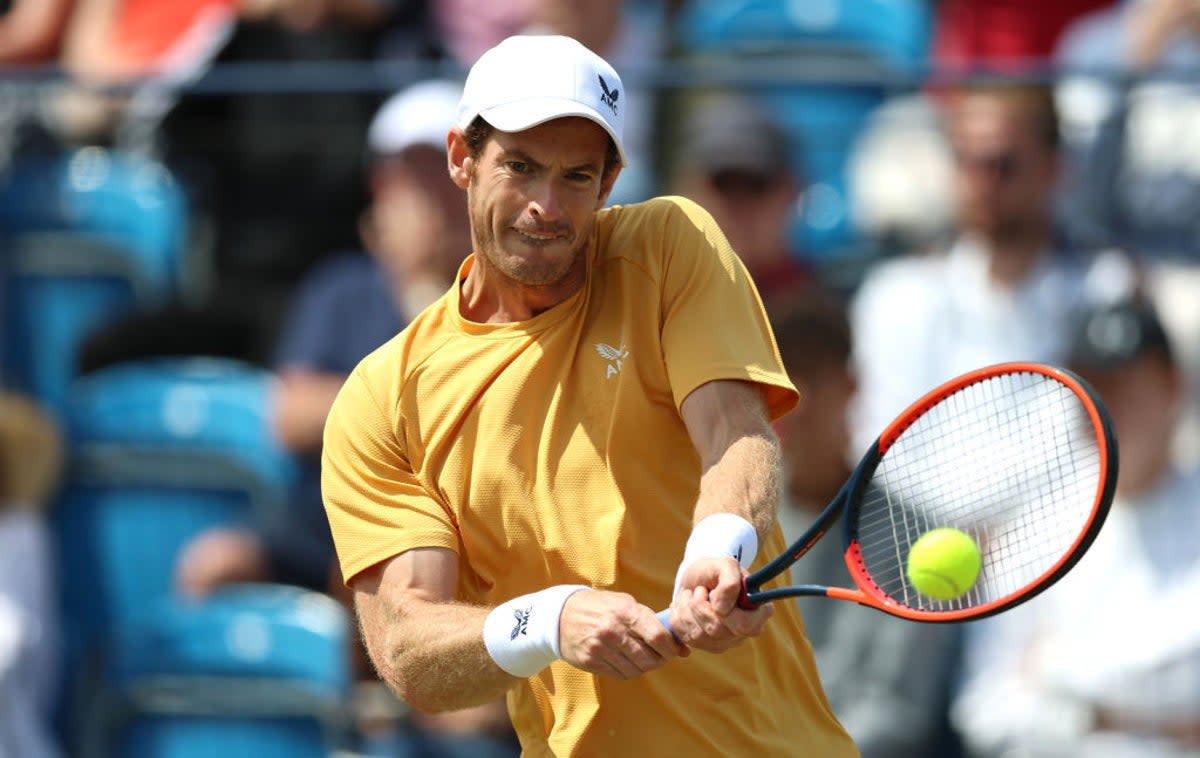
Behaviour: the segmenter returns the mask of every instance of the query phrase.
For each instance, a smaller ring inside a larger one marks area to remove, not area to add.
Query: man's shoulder
[[[623,259],[644,265],[663,260],[674,249],[682,243],[688,248],[687,240],[693,236],[697,241],[711,234],[717,227],[711,215],[696,202],[680,196],[660,196],[638,203],[608,207],[597,213],[596,230],[601,248],[600,257],[602,262]]]
[[[673,195],[662,195],[641,202],[607,207],[598,212],[598,223],[603,226],[618,227],[637,227],[672,221],[705,224],[712,223],[711,215],[697,203],[685,197]]]
[[[375,377],[380,381],[403,381],[412,371],[449,342],[457,332],[450,327],[445,297],[429,306],[395,335],[363,358],[358,369],[367,378]]]

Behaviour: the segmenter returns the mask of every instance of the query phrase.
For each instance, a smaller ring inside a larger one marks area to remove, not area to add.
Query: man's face
[[[470,251],[468,216],[462,192],[446,175],[444,150],[430,146],[413,146],[398,154],[377,159],[372,168],[372,203],[364,220],[363,237],[368,247],[390,276],[407,283],[428,280],[448,288],[462,260]]]
[[[708,174],[697,175],[682,191],[711,213],[734,249],[752,272],[788,256],[786,237],[798,197],[798,188],[786,172],[768,176],[740,170],[725,170]]]
[[[961,227],[996,240],[1021,235],[1030,229],[1041,226],[1048,217],[1056,178],[1057,163],[1053,150],[1036,131],[1027,105],[1020,100],[985,94],[965,95],[953,113],[950,138],[956,161],[956,189]]]
[[[619,171],[615,169],[605,176],[603,169],[610,137],[600,126],[587,119],[571,117],[553,120],[522,132],[508,133],[494,130],[475,159],[466,155],[460,135],[451,139],[451,174],[459,186],[467,189],[471,227],[476,253],[510,280],[531,287],[551,286],[563,280],[575,265],[583,265],[581,253],[586,248],[594,220],[594,214],[603,204]]]

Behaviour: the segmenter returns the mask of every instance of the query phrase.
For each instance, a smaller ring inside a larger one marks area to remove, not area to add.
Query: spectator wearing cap
[[[321,438],[326,417],[341,384],[362,358],[399,332],[414,316],[447,290],[471,247],[469,225],[461,191],[450,181],[446,166],[446,140],[463,89],[459,82],[432,80],[415,84],[388,99],[377,112],[367,132],[367,170],[371,203],[363,212],[358,227],[367,254],[342,252],[317,265],[301,283],[279,344],[274,402],[274,433],[301,461],[301,477],[287,517],[246,530],[220,528],[200,535],[185,551],[178,566],[177,585],[184,594],[203,595],[229,581],[276,581],[333,593],[348,602],[336,564],[320,490]],[[397,723],[395,698],[377,687],[365,686],[359,723],[367,755],[503,758],[517,754],[511,726],[502,701],[450,714],[412,714],[406,727]],[[359,649],[360,675],[371,680]]]
[[[790,137],[758,102],[740,95],[719,94],[697,103],[693,115],[686,119],[687,133],[674,160],[673,191],[697,202],[712,214],[751,274],[765,302],[787,299],[814,283],[812,275],[789,240],[790,230],[803,189]]]
[[[910,758],[915,755],[949,758],[958,754],[946,713],[959,646],[959,625],[899,623],[883,620],[875,610],[855,604],[799,598],[806,636],[812,646],[829,704],[854,741],[862,758]],[[772,323],[786,370],[802,396],[799,407],[776,423],[787,474],[777,518],[787,541],[798,539],[820,514],[850,475],[848,406],[856,387],[851,365],[852,337],[844,307],[834,297],[812,294],[773,314]],[[852,587],[840,538],[819,540],[791,571],[792,583]]]
[[[1200,471],[1172,463],[1170,441],[1185,388],[1165,328],[1149,304],[1133,300],[1097,308],[1086,314],[1077,327],[1067,363],[1099,392],[1111,415],[1119,442],[1120,473],[1111,512],[1085,559],[1053,589],[1016,610],[969,628],[964,683],[953,709],[954,719],[970,747],[985,755],[1055,755],[1153,758],[1197,755],[1200,750],[1200,616],[1194,609],[1200,592]]]
[[[273,420],[275,434],[302,462],[301,480],[286,518],[246,531],[222,528],[201,535],[182,553],[177,572],[177,587],[188,595],[203,595],[226,582],[272,580],[327,591],[334,554],[320,493],[320,445],[325,418],[341,384],[360,359],[400,331],[409,319],[449,287],[459,263],[471,250],[468,222],[460,191],[446,176],[446,139],[462,89],[458,82],[436,80],[418,83],[391,97],[378,111],[366,134],[370,203],[360,217],[359,230],[366,252],[338,252],[314,267],[299,286],[279,342]]]

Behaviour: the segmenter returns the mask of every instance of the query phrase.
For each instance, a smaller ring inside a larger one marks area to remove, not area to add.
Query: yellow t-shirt
[[[415,547],[446,547],[460,556],[459,599],[491,605],[556,584],[577,583],[631,594],[654,609],[667,607],[698,494],[700,462],[677,409],[690,391],[713,379],[740,379],[763,384],[773,418],[791,409],[798,398],[783,369],[763,308],[747,273],[708,213],[678,197],[599,211],[590,245],[586,286],[567,300],[525,322],[498,324],[471,323],[460,315],[458,286],[421,314],[407,329],[364,360],[344,385],[325,428],[323,493],[344,576],[349,579],[369,567]],[[527,756],[658,756],[803,755],[829,758],[858,754],[828,706],[795,603],[779,603],[764,635],[720,656],[698,652],[630,682],[596,677],[559,661],[509,692],[509,709]],[[778,528],[760,549],[760,563],[785,549]]]

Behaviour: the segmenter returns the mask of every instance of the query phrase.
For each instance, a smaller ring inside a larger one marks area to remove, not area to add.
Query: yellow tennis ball
[[[972,537],[958,529],[945,527],[931,530],[920,537],[911,547],[907,561],[907,575],[912,585],[922,594],[936,600],[950,600],[959,597],[968,591],[976,581],[981,568],[981,554],[978,546]]]

